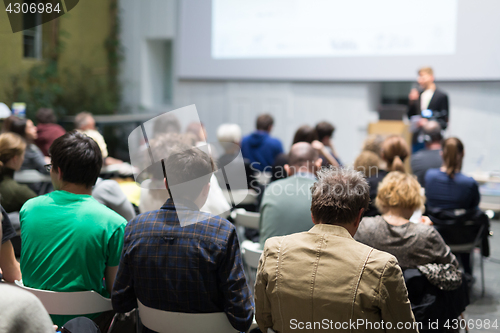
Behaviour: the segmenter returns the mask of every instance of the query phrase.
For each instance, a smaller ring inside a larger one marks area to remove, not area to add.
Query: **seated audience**
[[[310,211],[311,202],[309,190],[316,180],[315,174],[321,167],[321,160],[317,152],[309,143],[304,142],[300,142],[293,145],[290,151],[289,163],[284,166],[289,178],[279,180],[271,183],[265,190],[261,204],[260,211],[260,244],[262,248],[269,237],[282,236],[309,230],[313,227]]]
[[[365,324],[391,323],[393,328],[399,323],[409,325],[410,329],[401,329],[397,331],[418,332],[408,298],[402,272],[395,257],[357,242],[353,239],[364,211],[368,207],[369,197],[368,185],[362,174],[349,169],[331,168],[318,171],[318,180],[311,189],[312,197],[311,209],[314,226],[309,231],[286,236],[270,238],[266,242],[263,253],[260,259],[255,288],[256,320],[262,332],[267,332],[268,327],[277,332],[294,332],[298,329],[309,331],[319,331],[319,327],[314,324],[328,318],[328,331],[335,331],[335,323],[363,320]],[[375,331],[367,326],[361,325],[355,331]]]
[[[100,203],[106,206],[114,211],[123,217],[128,221],[135,217],[136,215],[134,208],[131,202],[130,202],[118,183],[114,180],[110,179],[105,180],[101,178],[98,178],[95,185],[92,190],[92,196]]]
[[[322,165],[326,166],[331,165],[338,166],[337,162],[333,155],[329,152],[327,147],[322,143],[318,141],[318,136],[316,130],[312,127],[308,125],[303,125],[297,129],[294,136],[292,145],[301,142],[305,142],[311,144],[319,153],[322,160]],[[271,181],[272,182],[279,179],[283,179],[287,177],[286,171],[284,167],[288,162],[289,158],[288,154],[283,153],[277,156],[271,170],[272,174]]]
[[[425,175],[428,169],[439,168],[443,163],[441,155],[442,142],[441,127],[437,121],[431,120],[426,123],[423,128],[425,145],[425,149],[420,150],[411,156],[411,167],[413,172],[416,176],[421,186],[425,188]]]
[[[244,137],[241,144],[241,148],[243,157],[249,160],[253,168],[260,171],[267,171],[267,169],[273,165],[277,156],[283,152],[282,143],[276,138],[271,137],[270,133],[273,127],[274,120],[270,114],[262,114],[257,118],[256,127],[256,131],[249,135]]]
[[[428,170],[425,176],[427,203],[428,207],[435,207],[445,209],[474,209],[478,207],[480,200],[480,196],[477,183],[472,177],[468,177],[461,173],[462,163],[464,155],[464,147],[462,142],[457,138],[449,138],[444,141],[443,148],[443,164],[440,168]]]
[[[381,155],[382,145],[384,141],[384,137],[382,135],[376,134],[370,134],[365,140],[363,144],[362,151],[370,151],[376,154],[381,158]]]
[[[196,148],[189,148],[174,151],[166,160],[165,166],[168,171],[168,185],[165,179],[165,186],[176,193],[174,200],[168,199],[161,209],[141,214],[132,220],[126,227],[124,249],[112,295],[112,303],[115,311],[123,313],[133,310],[138,306],[137,299],[145,305],[157,309],[176,312],[199,313],[225,312],[229,321],[236,330],[245,331],[250,327],[253,317],[253,301],[245,279],[237,235],[234,226],[225,219],[200,211],[206,200],[211,185],[209,181],[214,167],[213,162],[207,154]],[[182,187],[176,186],[192,180],[197,179],[191,186]],[[180,214],[184,220],[178,219]]]
[[[370,189],[370,205],[364,216],[374,216],[381,215],[374,203],[377,193],[378,185],[384,178],[388,172],[397,171],[405,172],[404,162],[410,153],[408,145],[402,137],[397,135],[393,135],[386,138],[382,144],[380,152],[382,160],[386,165],[386,170],[381,169],[376,173],[371,175],[367,179]]]
[[[97,131],[95,119],[94,119],[92,114],[88,112],[81,112],[75,116],[74,125],[75,125],[75,129],[85,134],[94,140],[98,145],[101,151],[104,161],[104,165],[120,164],[124,162],[120,160],[109,156],[106,143],[103,136]]]
[[[25,202],[30,199],[36,197],[36,194],[28,186],[17,183],[14,179],[14,172],[20,170],[23,163],[26,147],[26,143],[19,135],[12,133],[4,133],[0,135],[0,202],[4,209],[9,213],[19,211]]]
[[[22,208],[20,213],[22,246],[21,259],[21,269],[24,285],[32,288],[66,292],[93,290],[105,297],[109,297],[118,267],[123,244],[123,238],[126,220],[110,209],[99,203],[91,196],[92,190],[100,171],[103,162],[100,149],[95,141],[77,131],[73,131],[62,136],[55,140],[49,150],[52,160],[50,171],[55,191],[28,201]],[[100,327],[106,333],[114,313],[109,312],[84,315],[94,320]],[[53,322],[60,326],[76,316],[51,315]]]
[[[315,127],[316,132],[318,137],[318,141],[320,141],[334,158],[339,166],[343,166],[340,160],[331,140],[333,138],[333,134],[336,128],[330,123],[326,121],[323,121],[318,123]],[[327,160],[323,160],[324,164],[331,165]]]
[[[9,131],[20,135],[27,143],[24,161],[20,170],[36,170],[41,173],[48,175],[48,173],[44,166],[50,162],[50,158],[45,156],[39,148],[33,143],[37,138],[37,129],[31,120],[17,117],[11,115],[10,120]],[[26,184],[28,187],[38,194],[44,194],[53,190],[49,183],[39,182]]]
[[[48,156],[48,151],[50,146],[54,140],[61,136],[65,134],[66,132],[61,126],[57,124],[57,120],[55,115],[52,109],[48,108],[42,108],[37,111],[36,115],[37,127],[37,137],[34,142],[39,148],[45,156]]]
[[[365,178],[369,178],[372,176],[377,174],[380,170],[380,160],[377,154],[371,151],[365,150],[360,153],[356,159],[354,163],[354,168],[355,170],[364,174]]]
[[[236,124],[221,124],[217,130],[217,138],[223,150],[223,154],[219,157],[217,165],[219,169],[230,163],[237,157],[240,152],[240,145],[242,136],[240,126]],[[247,189],[258,189],[258,182],[256,178],[257,177],[255,169],[251,168],[249,160],[244,158],[244,163],[247,180]],[[226,188],[225,180],[218,178],[219,184],[223,190]],[[230,179],[233,177],[229,176],[227,177]],[[231,188],[235,190],[239,188]]]
[[[41,151],[34,143],[38,136],[37,132],[37,128],[30,119],[20,118],[15,116],[11,116],[8,121],[10,125],[8,125],[8,131],[18,134],[25,140],[27,144],[24,161],[21,170],[34,169],[44,174],[48,174],[44,166],[51,160],[45,157]]]
[[[388,174],[380,184],[376,199],[376,204],[382,215],[374,217],[364,217],[354,238],[363,243],[382,251],[388,252],[396,256],[401,267],[406,268],[413,268],[430,263],[452,264],[458,266],[456,259],[437,231],[432,226],[428,217],[422,217],[423,223],[412,223],[408,220],[413,214],[415,210],[423,208],[424,198],[421,194],[421,188],[414,176],[396,171]]]
[[[0,252],[0,267],[2,276],[5,281],[13,283],[17,280],[21,280],[21,272],[19,263],[16,259],[13,246],[10,240],[16,236],[16,232],[12,226],[6,211],[0,205],[1,213],[1,221],[2,227],[0,232],[2,232]],[[2,332],[1,328],[0,332]]]
[[[414,314],[422,325],[421,333],[429,331],[429,319],[438,319],[439,328],[442,332],[445,321],[455,319],[462,313],[469,302],[465,285],[458,267],[458,263],[454,255],[434,227],[428,217],[422,217],[420,223],[415,223],[408,221],[415,210],[422,208],[425,199],[421,194],[421,187],[414,176],[396,171],[388,174],[379,185],[376,204],[383,215],[374,217],[366,217],[362,220],[355,236],[355,240],[381,251],[387,252],[395,256],[403,269],[418,269],[424,282],[419,282],[416,289],[409,289],[411,305],[415,307]],[[415,286],[415,281],[407,281],[407,286]]]
[[[151,167],[151,178],[141,183],[141,192],[139,209],[142,213],[159,209],[170,197],[169,193],[163,185],[163,171],[160,164],[158,163]],[[155,156],[163,156],[165,160],[172,152],[175,147],[186,150],[193,147],[195,140],[190,140],[193,138],[186,134],[178,134],[172,133],[162,135],[150,141],[150,146]],[[216,215],[224,212],[228,212],[231,208],[225,197],[215,175],[210,178],[210,189],[207,200],[200,210],[203,212],[211,213]]]
[[[477,182],[473,178],[468,177],[461,173],[462,163],[464,156],[464,147],[462,142],[457,138],[449,138],[444,141],[442,151],[443,164],[441,168],[428,170],[425,176],[427,202],[427,206],[432,210],[438,208],[444,210],[456,210],[461,209],[466,211],[471,210],[477,210],[480,202],[480,195]],[[465,273],[472,275],[472,268],[470,264],[470,254],[459,254]]]
[[[0,282],[0,312],[2,320],[0,320],[0,332],[33,333],[31,332],[44,333],[54,333],[55,331],[51,320],[46,310],[38,298],[31,293],[20,288]],[[3,260],[4,255],[4,237],[10,237],[5,235],[4,221],[2,219],[2,229],[0,229],[0,237],[2,240],[2,246],[0,249],[0,260]],[[5,219],[4,212],[2,208],[2,218]],[[11,230],[6,231],[10,234]],[[20,279],[20,273],[19,276],[16,280]],[[6,280],[8,282],[14,282]]]

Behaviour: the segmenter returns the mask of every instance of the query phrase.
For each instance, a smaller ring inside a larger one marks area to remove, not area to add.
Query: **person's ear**
[[[314,165],[319,169],[321,168],[322,164],[322,160],[323,159],[319,158],[315,161]]]
[[[63,179],[63,174],[59,166],[57,169],[57,176],[58,180],[62,181]]]
[[[315,221],[314,217],[311,211],[311,217],[313,224],[316,224],[314,225],[319,224],[317,221]]]
[[[289,165],[287,163],[286,165],[285,163],[284,168],[288,176],[291,176],[291,169]]]
[[[359,226],[361,219],[362,221],[363,214],[365,211],[365,210],[363,207],[359,212],[355,222],[354,225],[354,226],[356,229],[356,231]]]

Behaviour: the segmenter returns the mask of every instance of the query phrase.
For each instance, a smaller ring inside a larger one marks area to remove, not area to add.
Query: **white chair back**
[[[259,261],[263,251],[257,247],[260,244],[252,244],[246,241],[242,243],[243,253],[243,259],[247,265],[251,268],[256,269],[258,268]]]
[[[238,209],[234,211],[236,212],[234,219],[235,221],[235,225],[240,226],[247,228],[259,230],[259,225],[260,213],[252,212],[247,212],[246,210],[242,209]]]
[[[32,169],[28,169],[26,170],[16,171],[14,174],[14,179],[16,182],[25,184],[34,183],[47,182],[51,182],[51,178],[50,175],[47,175],[43,174],[36,170]]]
[[[224,312],[210,313],[186,313],[165,311],[148,307],[144,305],[137,299],[139,314],[139,316],[144,326],[160,333],[198,333],[202,332],[207,333],[233,333],[238,331],[233,328]]]
[[[59,292],[35,289],[24,286],[21,281],[16,281],[17,286],[34,294],[41,302],[49,314],[54,315],[80,315],[96,313],[112,310],[111,300],[94,291],[68,292]]]

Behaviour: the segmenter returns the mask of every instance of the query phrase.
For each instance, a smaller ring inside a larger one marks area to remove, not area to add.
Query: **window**
[[[42,14],[38,13],[29,13],[23,13],[23,56],[26,58],[32,58],[41,59],[41,45],[42,37],[41,35],[42,29],[41,25],[42,21]],[[38,3],[38,1],[24,1],[30,3]]]

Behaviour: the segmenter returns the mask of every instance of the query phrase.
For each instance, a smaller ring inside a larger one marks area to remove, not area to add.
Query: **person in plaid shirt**
[[[129,222],[126,228],[123,251],[111,297],[114,311],[121,313],[128,312],[137,307],[137,299],[146,306],[167,311],[191,313],[207,313],[224,311],[233,327],[240,331],[247,331],[252,323],[254,312],[254,302],[245,278],[238,240],[234,226],[225,219],[198,211],[206,200],[210,187],[209,180],[214,168],[211,158],[199,149],[194,148],[170,154],[166,162],[168,184],[174,195],[158,210],[141,214]],[[188,186],[182,186],[186,181],[190,181]],[[205,175],[193,177],[193,173]],[[197,179],[194,185],[192,179]]]

